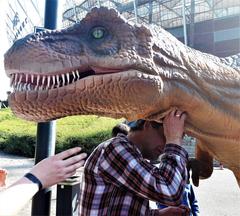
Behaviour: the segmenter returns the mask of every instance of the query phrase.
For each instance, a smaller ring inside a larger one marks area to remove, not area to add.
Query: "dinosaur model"
[[[131,23],[125,20],[119,13],[112,9],[102,7],[93,9],[80,22],[66,29],[40,32],[29,35],[15,42],[5,55],[5,69],[15,90],[9,97],[10,105],[15,115],[28,120],[42,122],[72,115],[85,114],[92,114],[117,118],[124,117],[129,120],[144,119],[160,121],[171,109],[178,108],[187,112],[186,133],[197,138],[196,157],[198,164],[198,174],[203,178],[209,177],[213,169],[212,163],[213,157],[222,162],[233,171],[240,184],[240,54],[225,58],[221,58],[192,49],[184,45],[164,29],[154,26],[148,27]]]

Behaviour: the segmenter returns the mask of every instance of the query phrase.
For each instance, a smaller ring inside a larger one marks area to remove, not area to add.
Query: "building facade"
[[[202,51],[222,57],[232,55],[240,52],[240,1],[230,0],[61,0],[60,3],[64,4],[62,17],[63,27],[68,27],[80,21],[93,7],[100,6],[112,7],[116,9],[127,19],[139,23],[154,24],[162,27],[171,33],[181,41],[189,46]],[[7,0],[6,25],[6,31],[8,39],[10,45],[18,39],[34,31],[34,26],[43,26],[44,6],[45,0]]]
[[[34,32],[34,28],[37,26],[43,26],[44,6],[44,0],[6,0],[5,5],[6,3],[5,20],[5,29],[9,43],[10,47],[16,40],[25,36],[30,33]]]
[[[138,23],[154,24],[162,27],[171,33],[181,41],[189,46],[202,51],[222,57],[232,55],[240,52],[240,1],[230,0],[132,0],[67,0],[64,7],[65,9],[63,15],[63,26],[67,27],[75,23],[80,21],[91,8],[98,6],[103,6],[112,7],[118,10],[126,19],[134,21]]]

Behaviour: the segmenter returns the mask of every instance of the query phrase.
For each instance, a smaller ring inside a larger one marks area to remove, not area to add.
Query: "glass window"
[[[214,42],[217,42],[227,40],[237,39],[240,38],[240,28],[233,28],[231,29],[230,29],[214,32]]]

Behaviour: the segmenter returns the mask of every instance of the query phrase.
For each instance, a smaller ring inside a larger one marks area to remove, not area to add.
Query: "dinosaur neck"
[[[210,86],[216,86],[221,89],[225,89],[240,88],[240,68],[234,67],[234,68],[226,61],[215,56],[195,50],[191,48],[186,46],[179,41],[169,33],[162,30],[157,30],[155,36],[155,41],[152,47],[153,53],[153,61],[159,70],[159,74],[163,74],[163,79],[189,79],[198,86],[200,86],[205,83]],[[159,38],[163,38],[167,40],[157,40]],[[236,54],[235,59],[236,57],[240,58],[240,56]],[[231,92],[232,95],[235,92]]]
[[[186,72],[192,79],[197,81],[200,82],[205,82],[211,85],[217,86],[221,88],[225,88],[230,87],[228,88],[240,87],[240,68],[233,68],[223,63],[223,61],[219,58],[206,53],[202,53],[196,50],[194,50],[190,48],[185,47],[186,49],[183,60],[184,60],[183,64],[187,71]]]
[[[222,63],[220,59],[216,57],[206,54],[201,56],[197,50],[194,58],[196,59],[195,64],[188,64],[188,74],[195,86],[195,89],[202,95],[204,100],[207,100],[210,104],[218,109],[221,109],[225,113],[228,109],[228,113],[233,116],[239,120],[240,107],[235,104],[239,102],[240,77],[240,69],[235,69]]]
[[[179,45],[178,49],[180,52],[171,53],[171,49],[169,49],[167,54],[155,49],[159,54],[155,59],[160,71],[160,76],[164,78],[164,91],[168,91],[163,95],[168,95],[165,99],[160,101],[156,106],[160,106],[161,101],[171,101],[170,104],[183,109],[190,114],[190,121],[194,119],[191,123],[195,128],[205,128],[203,134],[207,134],[209,132],[214,136],[220,135],[218,133],[225,130],[225,134],[235,137],[238,131],[239,133],[240,111],[239,101],[240,77],[240,73],[239,69],[230,67],[230,66],[223,63],[220,58],[212,56],[213,55],[204,54],[186,47],[184,45],[176,43],[175,46]],[[163,63],[168,63],[168,67],[161,69]],[[222,120],[223,124],[219,125],[219,116],[222,116]],[[230,129],[225,129],[226,125],[228,125]],[[232,122],[228,122],[230,118]],[[166,58],[163,60],[163,56]]]

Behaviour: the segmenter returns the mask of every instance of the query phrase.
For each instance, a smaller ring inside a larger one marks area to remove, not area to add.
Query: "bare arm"
[[[77,147],[65,151],[58,154],[50,157],[43,160],[33,167],[30,172],[38,178],[41,182],[44,189],[58,183],[75,174],[76,170],[77,169],[83,166],[86,155],[84,152],[78,155],[72,156],[80,152],[81,148]],[[38,191],[38,185],[24,177],[20,179],[8,188],[1,192],[0,193],[0,216],[15,215]]]

